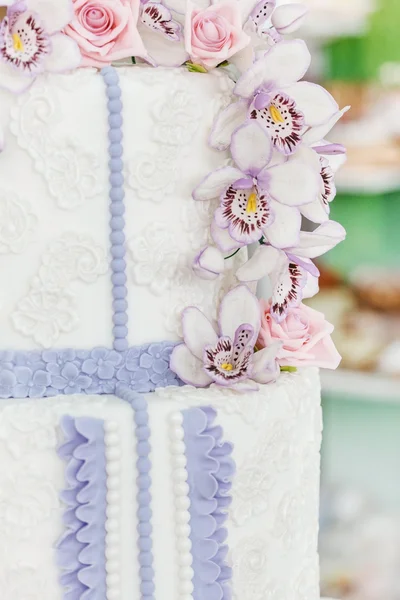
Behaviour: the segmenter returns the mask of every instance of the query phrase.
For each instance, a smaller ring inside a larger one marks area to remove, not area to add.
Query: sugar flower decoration
[[[247,263],[239,268],[237,274],[239,281],[248,282],[257,281],[266,275],[270,277],[272,287],[271,316],[278,322],[284,321],[290,308],[298,306],[303,298],[312,297],[318,292],[318,281],[319,273],[312,260],[328,251],[345,239],[346,232],[340,224],[333,221],[327,221],[312,232],[301,232],[298,244],[289,248],[277,249],[269,245],[261,244]]]
[[[269,134],[276,149],[285,155],[289,155],[297,151],[304,138],[304,134],[313,128],[320,127],[341,115],[337,104],[333,97],[321,86],[305,81],[300,81],[310,67],[311,57],[306,45],[301,39],[277,43],[251,66],[240,78],[235,87],[234,92],[240,99],[221,112],[215,122],[210,138],[210,145],[221,150],[228,147],[234,130],[249,117],[259,123]]]
[[[312,202],[316,197],[320,188],[320,165],[316,153],[305,147],[287,160],[282,161],[277,153],[273,153],[273,144],[267,132],[255,121],[249,121],[234,132],[231,143],[231,153],[234,161],[238,168],[228,166],[212,172],[194,191],[193,196],[195,200],[210,200],[220,196],[221,204],[215,214],[215,224],[213,230],[213,237],[220,249],[226,251],[257,241],[263,236],[273,245],[280,248],[295,245],[299,238],[301,219],[299,206]]]
[[[41,0],[28,0],[24,2],[18,2],[7,7],[7,15],[0,24],[0,87],[18,94],[28,88],[39,74],[45,72],[64,72],[78,67],[81,61],[81,57],[77,45],[60,32],[71,18],[71,4],[69,0],[59,0],[56,7]]]
[[[261,299],[260,303],[261,313],[261,326],[256,348],[269,347],[278,341],[282,343],[277,355],[277,361],[280,367],[305,367],[314,366],[322,368],[336,369],[340,363],[341,358],[332,340],[331,335],[334,329],[333,325],[326,321],[323,314],[303,304],[289,310],[286,319],[281,323],[277,323],[271,314],[271,303]]]
[[[101,68],[110,64],[114,61],[135,56],[147,59],[148,55],[138,30],[138,23],[140,7],[140,0],[72,0],[73,8],[73,17],[65,29],[65,34],[76,41],[79,46],[82,57],[82,66],[92,66]]]
[[[185,383],[199,387],[206,387],[212,384],[224,387],[229,387],[238,391],[245,391],[257,389],[259,383],[268,383],[275,380],[279,374],[275,359],[280,343],[272,345],[259,352],[254,352],[254,347],[260,331],[260,312],[257,299],[246,286],[240,285],[228,293],[223,299],[221,303],[217,330],[199,309],[192,307],[185,309],[182,317],[184,342],[174,348],[171,357],[170,367]]]

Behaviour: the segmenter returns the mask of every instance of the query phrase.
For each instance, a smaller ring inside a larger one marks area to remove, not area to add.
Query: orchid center
[[[15,33],[11,35],[13,36],[12,37],[14,50],[18,52],[23,52],[24,50],[24,45],[21,38],[19,34]]]
[[[226,371],[232,371],[234,367],[232,363],[223,363],[221,366],[222,369]]]
[[[250,214],[254,214],[257,210],[257,194],[253,191],[250,195],[248,199],[246,208],[246,212]]]
[[[277,107],[273,105],[271,105],[269,109],[270,114],[275,124],[284,123],[285,121],[281,113]]]

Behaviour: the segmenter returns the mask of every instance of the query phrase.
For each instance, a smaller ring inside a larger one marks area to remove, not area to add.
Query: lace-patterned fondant
[[[10,253],[19,254],[25,251],[32,239],[38,222],[37,217],[30,202],[25,198],[20,197],[18,194],[8,189],[0,189],[0,255]]]

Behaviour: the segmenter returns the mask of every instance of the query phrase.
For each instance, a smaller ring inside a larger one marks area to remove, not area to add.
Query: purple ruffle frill
[[[87,417],[73,418],[65,415],[60,422],[66,440],[57,453],[67,462],[66,471],[66,489],[62,491],[61,498],[67,507],[64,516],[66,531],[57,544],[57,561],[62,570],[61,581],[64,591],[63,600],[97,600],[106,596],[105,540],[106,536],[106,465],[103,421]]]
[[[194,589],[193,596],[194,600],[229,600],[232,596],[230,583],[233,572],[226,562],[228,547],[226,543],[227,531],[224,525],[226,521],[228,508],[231,503],[230,493],[235,469],[235,464],[231,455],[233,446],[228,442],[223,442],[223,431],[221,427],[214,424],[216,412],[213,408],[193,408],[183,411],[183,423],[186,451],[190,504],[190,521],[194,576],[193,581]]]

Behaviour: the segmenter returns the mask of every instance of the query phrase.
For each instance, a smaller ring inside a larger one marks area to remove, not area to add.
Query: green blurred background
[[[348,161],[337,174],[337,195],[331,206],[331,218],[343,224],[348,232],[347,239],[327,255],[319,265],[322,273],[320,293],[310,304],[323,311],[336,326],[335,341],[344,359],[337,373],[322,373],[324,424],[324,437],[322,454],[321,525],[320,542],[322,595],[352,600],[400,600],[400,0],[305,0],[311,9],[309,17],[301,32],[314,53],[313,78],[324,85],[335,95],[341,107],[351,104],[353,108],[328,139],[346,144],[348,151]]]

